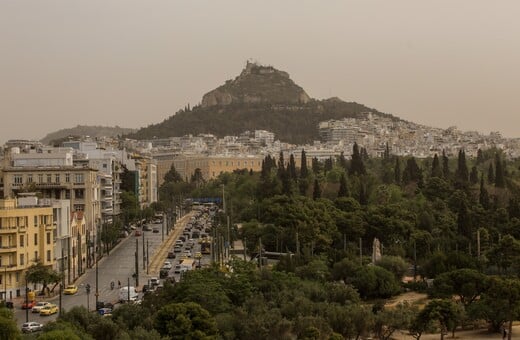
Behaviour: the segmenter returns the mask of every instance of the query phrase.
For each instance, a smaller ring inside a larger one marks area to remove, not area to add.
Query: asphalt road
[[[121,241],[116,248],[112,250],[108,256],[106,255],[99,261],[98,268],[98,284],[97,291],[99,295],[98,300],[105,302],[117,302],[119,293],[118,282],[119,280],[122,286],[126,286],[130,278],[130,286],[135,286],[135,279],[131,276],[135,271],[135,261],[136,243],[137,241],[139,280],[139,285],[141,286],[146,283],[151,275],[146,275],[146,269],[143,269],[143,236],[136,237],[133,233]],[[96,271],[94,267],[87,270],[85,274],[78,279],[75,284],[79,287],[78,293],[74,295],[62,295],[62,310],[68,310],[75,306],[88,306],[90,310],[94,310],[96,305]],[[146,242],[148,245],[148,253],[151,261],[155,253],[158,252],[163,241],[162,224],[153,224],[150,226],[159,228],[159,233],[154,233],[151,231],[144,231],[145,251],[146,254]],[[57,318],[57,314],[50,316],[41,316],[37,313],[32,313],[29,309],[28,320],[39,322],[44,324]],[[21,309],[21,299],[15,302],[15,316],[20,327],[26,320],[26,311]],[[37,297],[37,301],[49,301],[59,306],[59,296],[49,298]],[[91,289],[90,294],[87,295],[85,286],[90,283]],[[111,280],[115,282],[115,288],[111,289],[110,284]],[[183,225],[179,223],[175,228],[183,228]],[[166,230],[164,230],[164,240],[167,240]]]

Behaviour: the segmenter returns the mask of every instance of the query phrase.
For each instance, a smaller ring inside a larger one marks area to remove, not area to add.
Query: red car
[[[139,230],[135,230],[135,236],[138,237],[136,236],[141,236],[142,234],[143,233]]]
[[[27,303],[25,302],[22,303],[22,309],[32,309],[36,303],[36,301],[28,301]]]

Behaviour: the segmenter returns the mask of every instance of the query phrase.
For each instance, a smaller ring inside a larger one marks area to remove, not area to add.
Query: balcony
[[[18,231],[17,227],[3,227],[1,228],[0,229],[0,234],[8,234],[17,233]]]
[[[50,183],[40,183],[34,182],[30,184],[35,184],[36,188],[42,188],[40,189],[51,188],[53,189],[58,188],[66,188],[68,187],[66,183],[58,183],[54,182]]]
[[[16,244],[11,244],[13,245],[2,245],[0,248],[0,253],[8,253],[15,252],[17,251],[17,247]]]
[[[47,231],[51,231],[55,229],[55,225],[50,224],[50,225],[48,224],[46,225],[45,226],[45,230]]]

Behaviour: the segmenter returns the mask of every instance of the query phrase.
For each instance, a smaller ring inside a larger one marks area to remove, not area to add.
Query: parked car
[[[26,322],[25,324],[24,322],[21,329],[23,333],[30,333],[38,331],[41,331],[43,328],[43,324],[36,322]]]
[[[38,302],[32,307],[32,313],[39,313],[42,308],[46,306],[51,304],[50,302],[42,301]]]
[[[150,284],[153,286],[155,286],[159,285],[160,281],[157,277],[154,277],[150,278]]]
[[[153,229],[153,233],[159,233],[160,232],[159,228],[155,227]]]
[[[139,230],[135,230],[135,232],[134,233],[136,237],[143,235],[141,234],[143,233]]]
[[[78,287],[74,285],[68,285],[64,290],[64,294],[67,295],[73,295],[77,293],[78,291]]]
[[[51,315],[57,313],[58,313],[58,308],[57,306],[53,304],[49,304],[41,309],[40,312],[40,316],[44,316]]]
[[[149,225],[144,225],[143,228],[144,231],[152,231],[152,227]]]
[[[21,308],[24,309],[31,309],[36,305],[36,301],[32,300],[31,301],[23,302]]]
[[[110,308],[102,308],[98,309],[98,314],[104,317],[111,317],[112,315],[112,309]]]

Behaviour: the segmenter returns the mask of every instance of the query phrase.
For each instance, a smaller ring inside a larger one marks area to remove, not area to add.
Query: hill
[[[350,117],[358,117],[368,112],[375,114],[384,115],[378,111],[354,102],[345,102],[337,98],[322,100],[311,99],[303,89],[292,81],[287,73],[269,66],[247,63],[246,67],[235,79],[226,81],[223,85],[209,92],[203,96],[201,104],[192,109],[188,108],[179,111],[160,123],[151,125],[125,137],[140,139],[162,138],[191,134],[210,133],[220,137],[228,135],[237,135],[247,130],[267,130],[275,133],[276,137],[282,141],[297,144],[307,143],[319,139],[317,124],[321,121],[332,119],[340,119]]]
[[[117,137],[115,136],[131,133],[136,131],[135,129],[123,128],[118,126],[114,127],[96,126],[91,126],[79,125],[72,128],[62,129],[48,134],[43,138],[41,140],[42,143],[47,144],[53,144],[57,141],[65,139],[71,136],[76,137],[80,137],[89,136],[93,138],[104,137]]]

